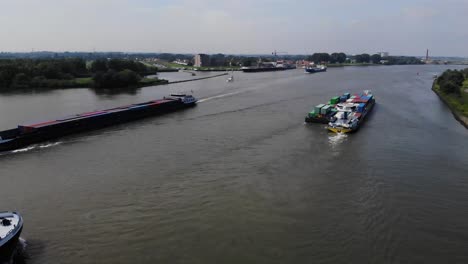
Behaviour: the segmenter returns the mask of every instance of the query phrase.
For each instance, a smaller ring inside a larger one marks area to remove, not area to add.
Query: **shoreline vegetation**
[[[468,129],[468,68],[459,71],[457,70],[448,70],[444,72],[441,76],[434,80],[433,84],[432,89],[439,97],[451,110],[456,120],[460,122],[464,126]]]
[[[65,58],[63,59],[0,59],[0,91],[10,91],[20,89],[52,89],[75,88],[114,89],[115,88],[135,88],[163,84],[168,84],[167,80],[160,79],[156,77],[147,77],[158,73],[158,68],[146,65],[140,62],[122,59],[98,59],[89,63],[79,58]]]
[[[55,54],[51,57],[29,57],[24,54],[4,54],[0,58],[0,92],[30,89],[35,90],[75,88],[92,88],[96,90],[103,89],[108,90],[126,88],[138,88],[172,83],[154,76],[159,72],[169,72],[184,71],[196,76],[196,72],[220,72],[241,71],[243,66],[253,66],[261,61],[268,62],[282,60],[289,64],[297,63],[298,67],[313,62],[317,64],[325,64],[329,67],[362,66],[397,65],[412,64],[422,64],[421,60],[413,57],[388,56],[383,58],[378,54],[371,55],[367,54],[348,55],[342,53],[315,53],[309,56],[305,55],[289,55],[279,56],[275,54],[263,56],[228,55],[220,54],[206,55],[210,66],[198,67],[193,66],[193,56],[186,54],[160,54],[155,57],[148,57],[144,54],[126,54],[115,53],[91,54],[74,57],[72,53]],[[37,54],[32,52],[31,56]]]

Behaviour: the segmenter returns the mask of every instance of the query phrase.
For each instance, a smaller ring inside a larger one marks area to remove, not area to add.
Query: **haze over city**
[[[205,0],[193,1],[183,0],[169,1],[165,0],[151,1],[98,0],[66,1],[53,0],[35,1],[28,0],[8,1],[1,0],[0,19],[1,51],[20,52],[35,50],[62,51],[117,51],[140,52],[219,53],[244,54],[271,53],[274,49],[292,54],[309,54],[315,52],[373,53],[387,50],[390,54],[423,56],[427,47],[433,56],[468,56],[468,52],[465,48],[468,38],[468,34],[465,29],[468,24],[468,0],[373,1],[369,0],[293,1],[278,0],[238,1],[223,1]]]

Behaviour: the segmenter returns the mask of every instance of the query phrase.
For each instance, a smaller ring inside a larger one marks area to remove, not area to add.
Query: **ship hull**
[[[330,119],[326,117],[311,117],[307,116],[306,118],[305,116],[305,122],[308,123],[315,123],[328,124],[330,121]]]
[[[14,229],[5,237],[0,240],[0,263],[2,263],[10,261],[16,251],[18,242],[23,228],[23,221],[20,215],[16,214],[19,218],[19,220],[17,224],[18,226]]]
[[[326,68],[324,69],[306,68],[305,71],[305,73],[312,73],[310,74],[315,73],[322,72],[326,72],[327,69]]]
[[[184,109],[192,107],[196,105],[195,103],[186,104],[178,100],[174,100],[166,103],[151,107],[144,107],[122,111],[113,112],[108,114],[93,116],[89,118],[83,118],[73,121],[65,122],[43,127],[35,131],[23,134],[20,133],[15,129],[0,132],[0,136],[7,135],[13,133],[19,133],[18,136],[14,137],[10,140],[5,140],[0,143],[0,151],[7,151],[22,148],[32,144],[38,143],[72,134],[85,132],[103,128],[118,124],[125,123],[151,116],[156,116]]]
[[[10,260],[12,256],[16,251],[20,235],[23,227],[21,226],[17,233],[7,242],[0,247],[0,263],[4,263],[6,261]]]

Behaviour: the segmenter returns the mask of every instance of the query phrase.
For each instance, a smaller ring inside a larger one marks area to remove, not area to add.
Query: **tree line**
[[[157,68],[151,68],[141,63],[130,60],[120,59],[100,59],[93,61],[89,66],[84,59],[78,58],[67,58],[63,59],[0,59],[0,89],[25,88],[58,88],[77,87],[78,84],[75,78],[92,77],[95,88],[110,87],[126,87],[136,84],[141,80],[141,76],[156,72]]]
[[[142,63],[130,60],[114,59],[106,60],[108,59],[99,59],[94,61],[91,65],[90,70],[93,74],[92,78],[94,83],[94,88],[118,88],[129,87],[138,85],[141,79],[142,79],[142,75],[146,75],[150,73],[155,73],[157,69],[153,67],[153,71],[147,66]]]
[[[465,70],[447,70],[437,79],[437,83],[439,86],[441,91],[447,94],[454,94],[460,96],[461,96],[461,89],[463,86],[464,81],[468,79],[468,68],[463,69]]]
[[[338,63],[340,64],[345,63],[369,63],[378,64],[393,65],[416,64],[424,64],[421,60],[415,57],[399,56],[391,56],[383,57],[379,54],[375,54],[371,55],[366,53],[354,55],[349,55],[349,56],[342,52],[338,53],[331,53],[333,54],[325,53],[315,53],[311,55],[306,57],[306,60],[313,62],[317,64],[322,63],[329,63],[333,64]]]

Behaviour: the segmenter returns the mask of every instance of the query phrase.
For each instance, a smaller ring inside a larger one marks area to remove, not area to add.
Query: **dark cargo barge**
[[[96,111],[74,115],[54,120],[25,125],[20,125],[16,128],[4,131],[0,131],[0,151],[14,150],[29,145],[75,133],[93,130],[150,116],[171,112],[190,107],[195,106],[197,101],[196,98],[190,95],[173,95],[170,97],[142,103],[118,107],[104,110]]]

